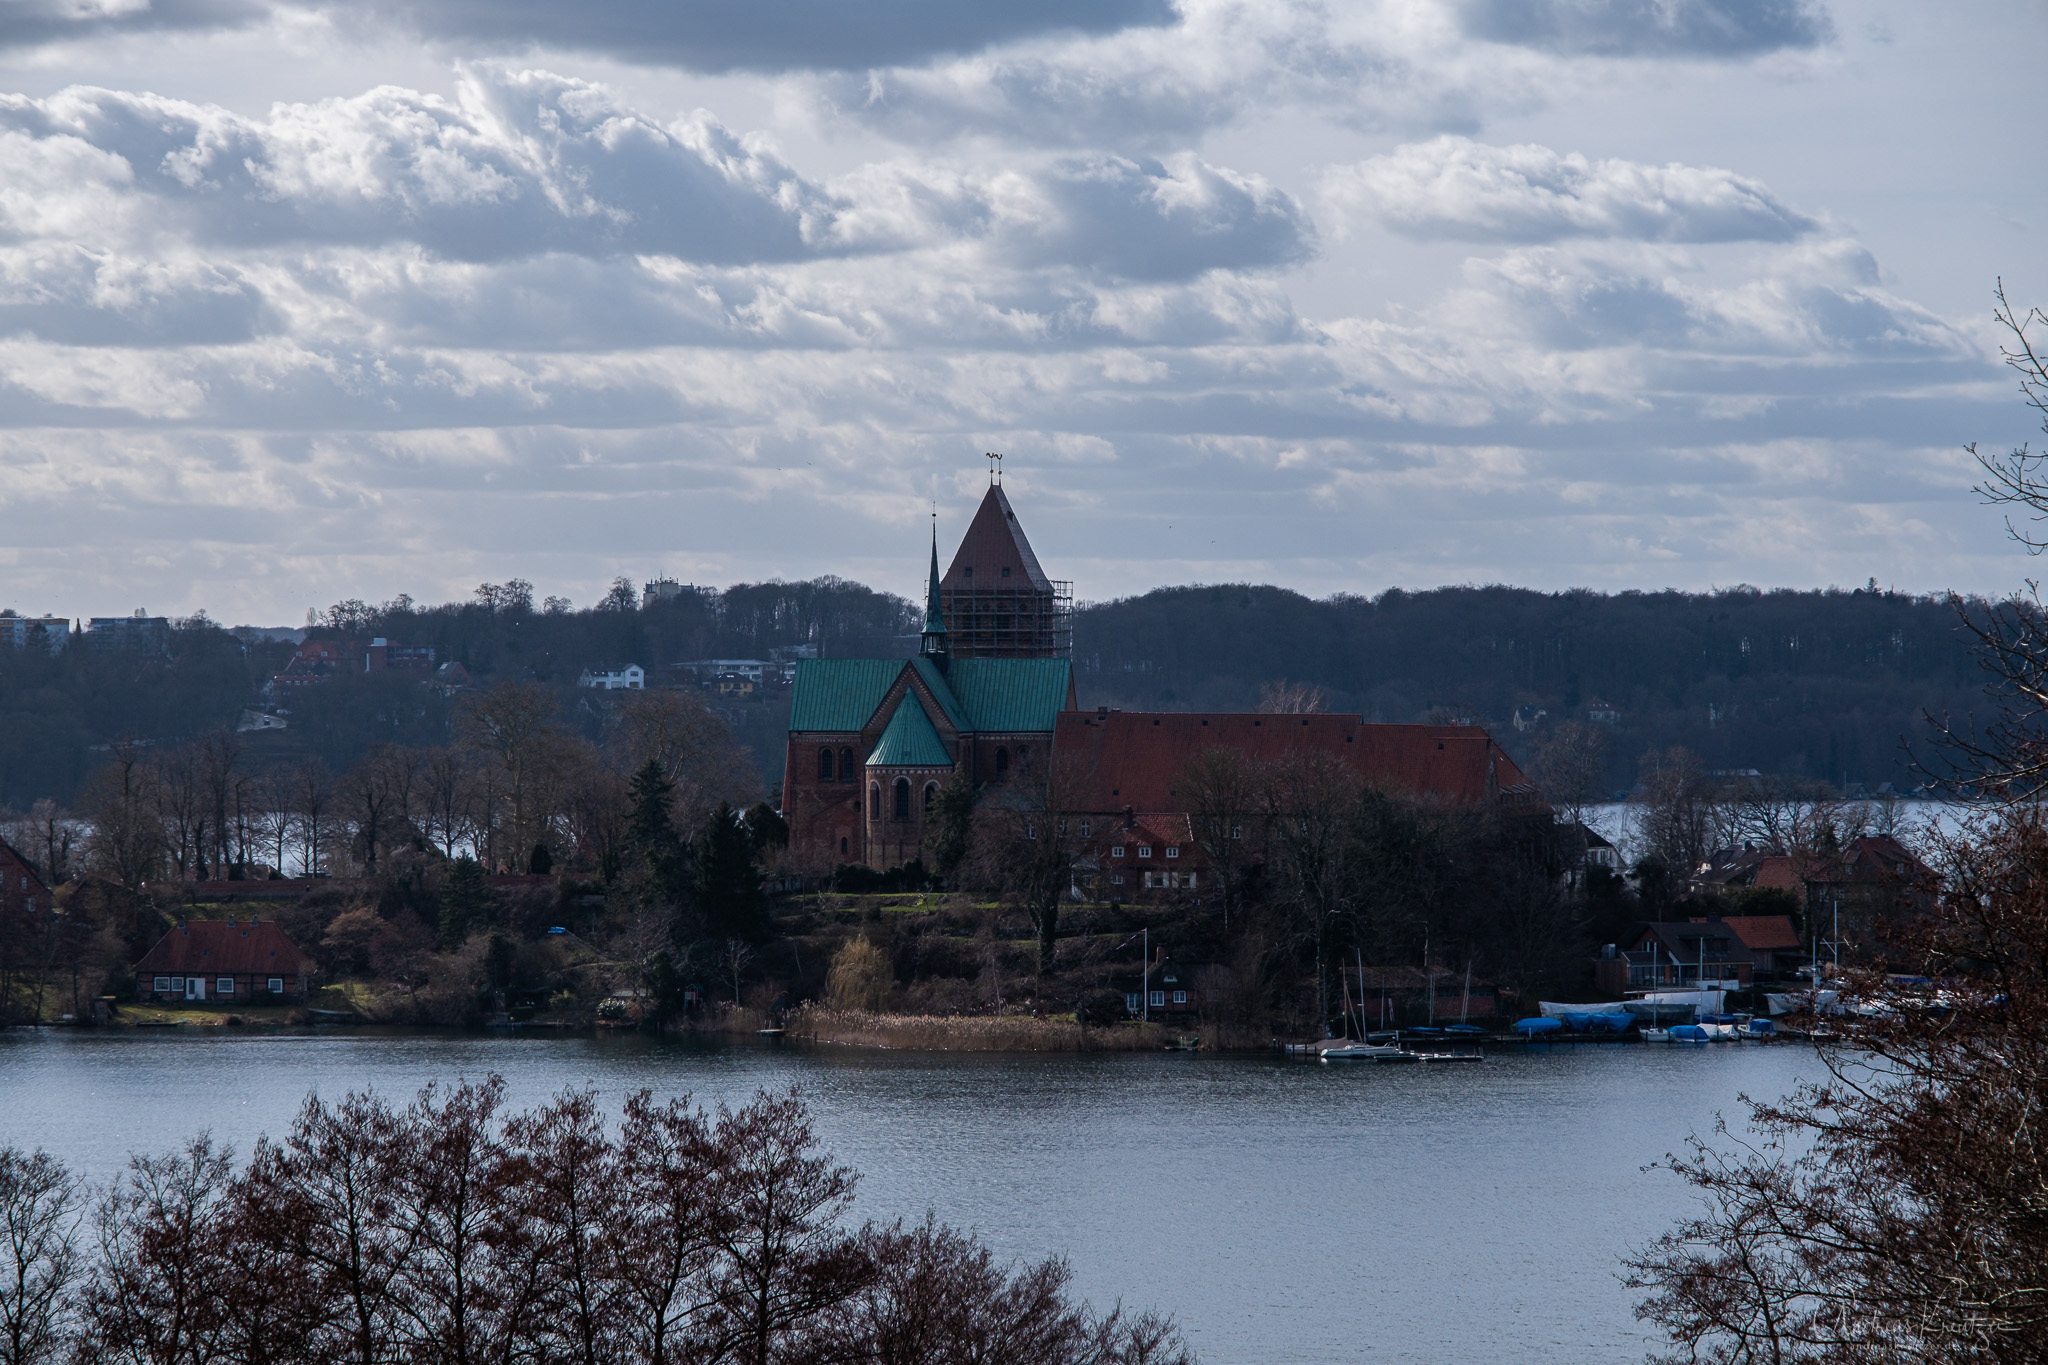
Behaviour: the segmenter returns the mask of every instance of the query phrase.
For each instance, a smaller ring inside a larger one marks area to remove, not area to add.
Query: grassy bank
[[[1037,1018],[1022,1016],[955,1016],[878,1014],[806,1005],[790,1014],[785,1025],[788,1035],[811,1041],[869,1047],[927,1050],[1042,1052],[1151,1051],[1163,1048],[1179,1036],[1157,1025],[1123,1024],[1110,1027],[1084,1027],[1070,1018]]]

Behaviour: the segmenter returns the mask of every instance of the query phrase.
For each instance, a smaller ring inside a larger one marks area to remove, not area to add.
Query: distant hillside
[[[1939,600],[1881,592],[1545,593],[1509,588],[1457,588],[1316,600],[1276,587],[1235,585],[1167,589],[1078,610],[1075,631],[1078,688],[1083,704],[1174,710],[1255,708],[1263,685],[1284,681],[1321,686],[1330,709],[1356,710],[1377,721],[1415,721],[1442,710],[1484,722],[1522,760],[1546,727],[1605,701],[1614,712],[1611,787],[1629,788],[1641,753],[1683,743],[1716,768],[1747,768],[1871,785],[1907,780],[1899,738],[1922,732],[1921,710],[1967,712],[1981,701],[1979,675],[1951,609]],[[563,689],[566,716],[590,720],[571,695],[580,669],[606,660],[658,667],[705,657],[767,657],[776,649],[815,644],[825,656],[900,656],[912,651],[922,613],[901,598],[832,578],[690,591],[643,608],[630,583],[591,610],[534,601],[525,583],[488,586],[472,601],[440,605],[337,603],[312,629],[355,640],[380,635],[463,664],[478,685],[519,677]],[[232,724],[293,651],[290,642],[235,636],[200,617],[175,624],[166,653],[147,656],[74,647],[58,656],[0,647],[0,807],[24,807],[41,796],[68,802],[109,739],[130,735],[168,743]],[[252,756],[317,757],[339,770],[381,739],[433,745],[447,736],[449,701],[396,674],[335,679],[293,699],[291,728],[247,740]],[[758,760],[764,782],[779,779],[786,694],[719,706]]]
[[[1869,590],[1551,593],[1504,587],[1454,588],[1318,600],[1272,586],[1227,585],[1167,589],[1082,609],[1074,632],[1079,687],[1085,704],[1164,709],[1240,709],[1257,705],[1262,684],[1284,679],[1322,686],[1330,709],[1361,711],[1371,721],[1415,721],[1440,708],[1491,726],[1510,751],[1524,758],[1543,725],[1587,716],[1595,700],[1618,711],[1609,779],[1617,790],[1633,785],[1637,757],[1647,750],[1685,744],[1715,768],[1744,768],[1874,786],[1908,779],[1900,737],[1923,735],[1922,711],[1965,713],[1982,702],[1982,680],[1954,612],[1942,599]],[[1516,709],[1548,713],[1535,729],[1516,731]]]

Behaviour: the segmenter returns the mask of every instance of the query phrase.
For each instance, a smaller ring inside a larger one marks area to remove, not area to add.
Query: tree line
[[[1192,1359],[1171,1323],[1151,1314],[1099,1313],[1073,1298],[1069,1268],[1058,1259],[1005,1267],[974,1239],[934,1222],[848,1225],[857,1174],[823,1152],[805,1107],[791,1092],[714,1113],[639,1091],[609,1124],[593,1091],[572,1091],[530,1112],[506,1112],[502,1079],[425,1089],[409,1106],[357,1091],[332,1104],[311,1096],[281,1140],[260,1139],[245,1163],[204,1134],[167,1153],[136,1156],[108,1187],[89,1191],[50,1154],[0,1147],[0,1365],[123,1361],[133,1365],[502,1365],[542,1361],[578,1365],[893,1365],[1001,1360],[1011,1365],[1184,1365]]]

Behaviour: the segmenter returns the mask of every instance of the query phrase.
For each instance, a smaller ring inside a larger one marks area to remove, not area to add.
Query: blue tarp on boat
[[[1527,1035],[1532,1035],[1562,1030],[1564,1022],[1555,1018],[1531,1017],[1519,1020],[1513,1025],[1515,1032]]]
[[[1709,1036],[1705,1029],[1697,1025],[1677,1025],[1669,1030],[1669,1038],[1674,1041],[1709,1042]]]

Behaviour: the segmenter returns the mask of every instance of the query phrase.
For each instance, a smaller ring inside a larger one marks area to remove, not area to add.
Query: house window
[[[1165,856],[1169,859],[1175,859],[1179,857],[1179,850],[1178,846],[1168,846],[1165,850]]]
[[[273,977],[268,979],[267,985],[269,993],[281,996],[284,992],[284,978]]]
[[[1110,877],[1110,881],[1112,885],[1123,885],[1125,880],[1123,874],[1119,873],[1112,873]]]
[[[1111,856],[1114,858],[1124,858],[1126,854],[1124,846],[1112,846]]]
[[[1150,1002],[1153,1007],[1163,1007],[1166,1002],[1166,993],[1163,991],[1152,991],[1150,997]]]
[[[869,814],[871,820],[879,821],[881,817],[881,796],[878,784],[870,784],[870,809]]]
[[[1126,993],[1125,998],[1127,1011],[1131,1013],[1138,1013],[1141,1007],[1141,996],[1137,993]]]
[[[175,990],[180,988],[173,984],[173,979],[166,976],[155,976],[153,980],[153,993],[163,993]]]
[[[848,838],[842,835],[839,840],[839,851],[842,856],[848,855]]]
[[[1138,850],[1138,857],[1142,859],[1147,859],[1151,857],[1153,851],[1151,846],[1140,846]]]
[[[1177,1005],[1185,1005],[1188,1000],[1188,994],[1186,990],[1176,990],[1172,993],[1173,1003]]]
[[[1066,819],[1062,818],[1058,821],[1057,833],[1058,837],[1064,838],[1067,834],[1068,830],[1068,823]]]
[[[995,768],[997,780],[1001,780],[1007,776],[1010,764],[1010,754],[1008,748],[999,746],[995,752]]]
[[[833,752],[830,747],[820,749],[818,757],[818,777],[821,782],[831,782],[834,778]]]
[[[1196,887],[1197,883],[1197,879],[1196,874],[1192,872],[1182,874],[1183,879],[1183,883],[1187,888],[1192,889]]]
[[[849,747],[840,749],[840,780],[850,782],[857,780],[856,766],[854,760],[853,750]]]
[[[235,989],[234,977],[224,976],[216,979],[216,993],[224,996],[233,994]]]
[[[893,787],[893,810],[895,819],[905,821],[911,818],[911,788],[908,778],[897,778]]]
[[[1089,837],[1091,833],[1091,821],[1084,819],[1080,822],[1079,831],[1080,836],[1084,838]]]
[[[1036,831],[1035,822],[1027,822],[1025,826],[1025,838],[1031,841],[1035,841],[1037,837]]]
[[[1230,837],[1234,840],[1239,840],[1243,838],[1242,825],[1233,825],[1231,828],[1231,833]]]

